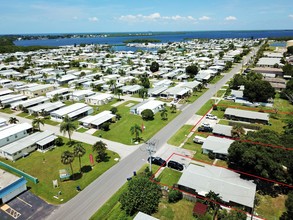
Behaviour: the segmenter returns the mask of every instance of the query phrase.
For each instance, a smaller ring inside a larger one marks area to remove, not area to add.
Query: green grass
[[[222,119],[217,123],[220,124],[225,125],[229,125],[229,120]]]
[[[218,117],[218,119],[224,118],[224,114],[225,112],[220,110],[220,108],[216,109],[218,110],[214,110],[210,113]]]
[[[211,84],[215,84],[225,76],[221,75],[217,75],[208,83]]]
[[[226,90],[218,90],[216,94],[213,96],[217,97],[221,97],[225,94]]]
[[[158,178],[159,178],[160,183],[170,186],[170,187],[174,185],[172,184],[177,184],[182,174],[181,172],[171,169],[167,168],[165,168],[159,176]]]
[[[193,92],[192,95],[187,98],[186,102],[192,103],[194,102],[203,94],[209,89],[205,88],[200,91]],[[183,103],[179,102],[181,103],[179,104],[185,104]]]
[[[7,114],[11,114],[15,112],[13,111],[9,108],[3,108],[5,109],[0,109],[0,112],[6,113]]]
[[[212,108],[213,104],[214,104],[212,100],[209,100],[195,113],[199,115],[204,115]]]
[[[191,130],[193,126],[191,125],[183,125],[168,141],[167,143],[175,146],[180,146],[180,144],[184,141],[186,137],[190,132],[190,130]]]
[[[162,199],[159,205],[159,207],[158,212],[152,215],[152,216],[157,218],[161,220],[183,220],[181,219],[188,220],[193,220],[197,218],[193,217],[193,212],[194,202],[188,201],[184,199],[181,200],[176,203],[168,203],[167,199]],[[204,219],[212,219],[210,215],[206,213],[206,218]]]
[[[134,219],[131,217],[126,215],[125,211],[121,210],[121,204],[119,201],[119,199],[120,197],[127,188],[128,184],[126,182],[113,196],[105,203],[103,205],[90,219],[91,220],[110,219],[116,220],[117,219]],[[145,164],[137,173],[139,174],[144,172],[145,168],[149,165],[147,164]],[[154,173],[155,172],[158,170],[159,166],[155,165],[152,165]]]
[[[274,103],[273,107],[278,109],[278,111],[283,112],[287,112],[285,113],[292,112],[293,112],[293,105],[287,100],[286,100],[279,98],[279,94],[277,94],[275,100],[274,98]]]
[[[49,119],[45,119],[44,122],[46,124],[48,124],[54,126],[61,124],[59,122],[53,121]]]
[[[76,180],[72,180],[61,182],[59,179],[59,170],[64,168],[70,170],[69,165],[65,165],[61,163],[60,159],[62,152],[68,150],[72,152],[74,148],[67,145],[63,145],[65,146],[55,148],[45,153],[43,153],[36,151],[32,153],[28,156],[20,159],[15,162],[12,162],[4,159],[0,159],[2,161],[33,176],[38,178],[40,182],[38,184],[34,184],[28,181],[28,187],[31,187],[31,191],[45,200],[50,203],[57,204],[63,203],[74,197],[78,193],[76,190],[76,186],[80,186],[82,190],[83,189],[111,167],[117,163],[113,158],[119,158],[119,155],[111,151],[107,151],[109,157],[110,157],[108,162],[96,163],[91,171],[87,172],[84,172],[81,178]],[[82,143],[86,150],[86,153],[81,159],[82,166],[89,166],[90,168],[89,156],[92,152],[91,145]],[[79,165],[78,158],[75,158],[73,164],[73,169],[74,173],[78,173],[79,169]],[[59,198],[64,200],[62,201],[58,200],[52,197],[57,194],[59,190],[63,193]],[[58,188],[53,188],[52,180],[58,180],[59,186]],[[64,142],[68,142],[68,139],[64,138]]]
[[[214,161],[210,159],[207,154],[203,154],[202,151],[201,146],[202,146],[201,144],[197,144],[193,142],[194,135],[195,136],[205,136],[200,134],[200,135],[195,133],[195,134],[191,136],[188,140],[183,146],[184,149],[187,149],[195,152],[193,156],[193,159],[206,162],[208,163],[212,163]],[[205,135],[208,136],[208,134]]]
[[[77,132],[83,133],[87,131],[89,129],[82,127],[78,129],[77,128]]]
[[[17,116],[26,118],[27,117],[29,116],[29,113],[22,112],[18,114],[17,115]]]
[[[262,196],[264,195],[257,194],[256,196],[259,200],[259,205],[256,206],[255,210],[259,215],[260,216],[266,219],[271,220],[279,219],[279,218],[286,209],[285,206],[285,201],[287,197],[288,196],[282,195],[280,195],[274,198],[268,195]]]
[[[118,113],[122,116],[120,120],[110,125],[110,131],[105,131],[99,130],[94,133],[95,136],[100,136],[106,139],[114,141],[125,144],[133,144],[132,139],[133,137],[130,132],[130,128],[137,123],[140,127],[143,124],[145,128],[141,136],[144,140],[148,140],[150,138],[162,128],[166,125],[180,113],[178,109],[176,113],[171,113],[169,107],[167,107],[168,113],[168,120],[161,120],[160,112],[157,113],[152,121],[143,121],[141,116],[130,114],[130,107],[125,106],[130,103],[137,103],[133,101],[128,101],[117,107]]]

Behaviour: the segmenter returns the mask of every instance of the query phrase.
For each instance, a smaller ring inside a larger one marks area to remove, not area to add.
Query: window
[[[18,138],[17,134],[15,134],[15,138]]]
[[[6,139],[8,143],[9,139],[9,138]]]

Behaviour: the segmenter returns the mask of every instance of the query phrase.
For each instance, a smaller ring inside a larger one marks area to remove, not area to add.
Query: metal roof
[[[210,191],[220,194],[222,200],[226,202],[234,202],[249,207],[253,207],[256,190],[256,186],[253,182],[241,179],[239,174],[224,168],[208,165],[203,166],[199,165],[190,164],[184,171],[177,184],[196,190],[199,195],[204,196]]]
[[[9,137],[22,131],[25,131],[32,128],[32,125],[31,125],[27,123],[23,123],[21,124],[15,124],[4,127],[0,131],[0,138],[3,139]]]
[[[87,112],[92,109],[93,109],[93,108],[89,106],[84,106],[86,107],[77,110],[68,114],[68,117],[72,118],[81,114]]]
[[[52,103],[50,102],[42,104],[29,108],[27,109],[35,112],[41,112],[43,110],[47,112],[53,111],[62,107],[66,105],[60,101],[56,101],[58,102],[54,102]]]
[[[258,119],[266,121],[269,121],[269,114],[267,113],[265,113],[253,111],[244,110],[231,108],[227,108],[225,111],[224,115],[230,115],[242,118],[254,119]]]
[[[87,105],[83,103],[76,103],[71,105],[70,105],[57,110],[52,112],[51,114],[54,115],[63,116],[67,114],[69,114],[83,108],[87,107]]]
[[[230,145],[235,141],[230,139],[218,137],[212,136],[208,136],[210,137],[207,137],[202,146],[202,149],[205,149],[213,152],[214,153],[222,154],[224,155],[228,155],[228,150],[230,146]]]
[[[232,126],[219,124],[216,124],[213,128],[213,133],[216,134],[225,136],[230,137],[231,137]]]

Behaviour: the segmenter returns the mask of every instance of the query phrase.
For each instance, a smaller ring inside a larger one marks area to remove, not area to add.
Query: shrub
[[[141,114],[143,120],[153,120],[154,118],[154,112],[153,114],[152,110],[148,109],[146,109],[142,111]]]
[[[181,191],[175,190],[170,190],[169,194],[168,195],[168,202],[171,203],[175,203],[182,199],[183,197],[183,195]]]
[[[60,146],[64,145],[63,139],[61,137],[57,137],[55,140],[55,144],[56,146]]]
[[[208,156],[211,160],[214,160],[216,158],[214,153],[210,152],[209,151]]]

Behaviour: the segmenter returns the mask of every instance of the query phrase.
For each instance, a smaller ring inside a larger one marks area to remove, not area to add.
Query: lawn
[[[274,100],[274,104],[273,106],[279,110],[277,111],[289,113],[290,111],[292,114],[293,110],[293,105],[287,100],[286,100],[279,98],[279,94],[277,94]]]
[[[229,120],[222,119],[217,123],[220,124],[225,125],[229,125]]]
[[[17,115],[17,116],[26,118],[27,117],[29,116],[29,113],[22,112],[18,114]]]
[[[46,124],[48,124],[54,126],[59,125],[59,122],[53,121],[49,119],[45,119],[44,122]]]
[[[0,109],[0,112],[6,113],[7,114],[11,114],[15,112],[13,111],[9,108],[3,108],[5,109]]]
[[[70,166],[62,164],[60,160],[61,155],[64,151],[68,150],[72,152],[74,148],[67,145],[61,147],[57,147],[45,153],[43,153],[36,151],[32,153],[28,156],[24,158],[20,159],[15,162],[12,162],[4,159],[0,159],[2,161],[33,176],[38,178],[40,182],[38,184],[34,184],[28,181],[28,186],[31,187],[31,191],[45,200],[50,203],[57,204],[63,203],[74,197],[78,193],[76,190],[76,186],[80,186],[82,190],[83,189],[111,167],[117,163],[113,158],[119,158],[119,155],[111,151],[107,151],[109,157],[109,161],[107,162],[96,163],[91,171],[90,169],[89,154],[93,153],[92,152],[91,146],[83,143],[84,148],[86,149],[86,153],[81,159],[82,166],[85,170],[81,178],[74,180],[70,180],[62,182],[59,179],[59,169],[67,169],[70,173]],[[75,158],[73,164],[73,169],[74,173],[79,173],[79,165],[78,158]],[[59,187],[53,188],[52,180],[58,180]],[[58,199],[52,198],[61,190],[62,194]],[[65,143],[69,139],[64,138],[63,137]]]
[[[217,97],[221,97],[225,94],[226,90],[218,90],[216,94],[213,96]]]
[[[283,195],[280,195],[275,198],[272,197],[268,195],[261,195],[257,194],[256,196],[259,200],[259,205],[257,205],[255,209],[256,213],[258,213],[260,217],[262,217],[266,219],[271,220],[279,219],[279,218],[286,209],[285,206],[285,201],[287,196]]]
[[[219,107],[218,106],[217,110],[214,110],[210,113],[218,117],[218,119],[220,119],[224,118],[224,115],[225,111],[221,111],[221,108]]]
[[[87,131],[88,129],[83,127],[79,127],[81,128],[77,129],[77,132],[83,133]]]
[[[201,134],[200,135],[195,133],[195,134],[191,136],[188,140],[183,146],[184,149],[189,149],[187,150],[195,151],[195,155],[194,153],[193,159],[206,162],[208,163],[212,163],[213,161],[208,156],[208,155],[202,153],[201,144],[197,144],[193,142],[193,139],[195,135],[200,136],[205,136]],[[209,135],[207,133],[205,137]]]
[[[201,115],[205,115],[212,107],[214,103],[212,100],[208,100],[197,112],[196,114]]]
[[[200,91],[193,92],[192,95],[187,98],[186,102],[192,103],[194,102],[203,94],[209,89],[205,88]]]
[[[133,137],[130,132],[130,128],[136,124],[140,126],[144,126],[145,128],[142,133],[141,136],[144,140],[148,140],[150,138],[162,128],[166,125],[180,113],[180,111],[173,113],[170,112],[170,107],[167,107],[168,113],[168,120],[162,120],[159,112],[155,115],[154,120],[150,121],[143,121],[140,115],[134,115],[130,113],[130,107],[125,106],[130,103],[137,104],[137,102],[132,101],[128,101],[117,107],[118,111],[117,113],[121,115],[121,119],[115,123],[111,123],[109,131],[105,131],[99,130],[94,133],[95,136],[100,136],[106,139],[114,141],[125,144],[133,144],[132,139]]]
[[[183,125],[168,141],[167,143],[171,145],[177,146],[181,146],[179,145],[184,141],[186,137],[190,132],[190,130],[191,130],[193,126],[191,125]]]
[[[218,75],[214,77],[209,83],[210,84],[215,84],[225,76],[222,75]]]
[[[177,184],[182,174],[181,172],[171,169],[167,168],[165,168],[159,176],[158,178],[160,182],[161,183],[171,187],[175,184]]]

